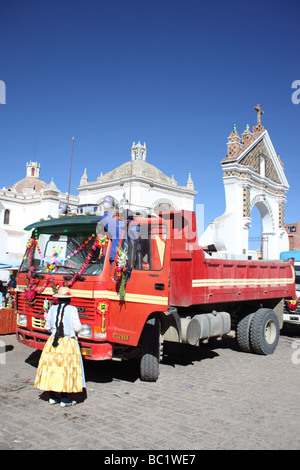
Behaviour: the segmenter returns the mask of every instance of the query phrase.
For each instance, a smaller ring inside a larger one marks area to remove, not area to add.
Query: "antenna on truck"
[[[71,156],[70,166],[69,183],[68,191],[67,204],[67,212],[69,212],[70,211],[69,206],[70,191],[71,179],[72,166],[73,154],[73,148],[75,139],[76,138],[72,137],[72,141]]]

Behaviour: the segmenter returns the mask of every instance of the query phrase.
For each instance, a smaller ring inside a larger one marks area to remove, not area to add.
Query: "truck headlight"
[[[87,338],[91,338],[92,336],[92,329],[90,325],[86,324],[82,324],[82,327],[78,334],[79,337]]]
[[[17,324],[21,326],[26,327],[27,325],[27,316],[23,314],[18,314],[17,317]]]

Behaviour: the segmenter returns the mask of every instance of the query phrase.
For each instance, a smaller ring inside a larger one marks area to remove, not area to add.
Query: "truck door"
[[[151,223],[140,226],[140,231],[135,231],[136,237],[130,237],[131,233],[129,229],[129,235],[131,246],[129,250],[129,264],[132,268],[131,278],[132,282],[132,287],[128,282],[128,293],[131,291],[136,293],[151,303],[166,307],[168,303],[168,292],[169,262],[167,252],[168,245],[167,240],[168,236],[167,224]],[[150,297],[148,300],[146,297]]]
[[[127,264],[131,270],[130,275],[125,287],[126,292],[123,300],[118,294],[114,295],[114,299],[118,300],[118,304],[114,310],[116,315],[113,321],[115,330],[115,338],[122,337],[127,336],[134,339],[136,344],[148,316],[155,311],[166,311],[168,307],[169,274],[170,245],[168,224],[154,221],[151,219],[143,224],[131,223],[120,244],[119,257],[120,259],[125,252],[127,259]],[[117,280],[116,275],[112,274],[111,288],[117,293],[121,283]],[[113,267],[113,273],[115,273],[119,263],[117,254]]]

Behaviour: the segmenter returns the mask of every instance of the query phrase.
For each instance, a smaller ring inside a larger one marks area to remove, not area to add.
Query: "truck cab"
[[[126,221],[119,236],[116,255],[112,259],[111,254],[115,235],[105,231],[103,217],[97,216],[74,216],[36,222],[25,228],[32,231],[18,276],[17,293],[17,334],[19,341],[37,349],[42,349],[49,335],[44,329],[45,318],[50,307],[54,300],[53,295],[62,284],[70,287],[73,295],[72,304],[77,307],[82,326],[78,336],[82,354],[87,359],[101,360],[127,356],[139,351],[139,345],[145,325],[155,313],[168,310],[169,294],[169,269],[170,247],[169,224],[157,217]]]

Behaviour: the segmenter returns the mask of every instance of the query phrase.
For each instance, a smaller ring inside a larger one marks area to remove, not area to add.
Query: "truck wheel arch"
[[[158,312],[159,317],[161,322],[161,332],[163,339],[171,341],[180,342],[182,341],[182,334],[181,319],[178,313],[176,308],[170,307],[168,311],[162,312]]]
[[[176,308],[171,307],[168,311],[155,311],[150,314],[145,321],[144,327],[141,333],[139,343],[140,343],[142,338],[143,332],[148,321],[154,318],[158,318],[160,322],[161,326],[161,335],[164,340],[168,340],[172,341],[181,342],[182,340],[182,332],[181,319],[178,313]]]

